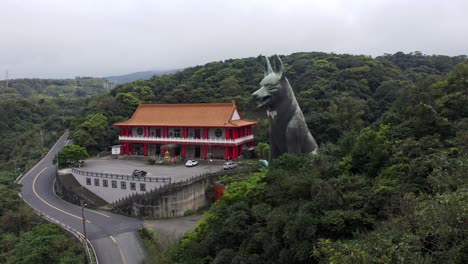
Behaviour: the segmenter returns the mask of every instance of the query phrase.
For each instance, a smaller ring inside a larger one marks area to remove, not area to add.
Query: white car
[[[237,164],[233,162],[225,162],[223,165],[224,170],[226,170],[233,169],[237,167]]]
[[[186,164],[184,164],[188,167],[198,166],[196,165],[198,165],[198,161],[194,160],[187,160]]]

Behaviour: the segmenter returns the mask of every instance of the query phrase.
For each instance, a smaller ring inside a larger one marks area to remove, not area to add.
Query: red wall
[[[214,184],[215,196],[215,201],[219,200],[224,194],[225,190],[225,186],[221,184],[217,183]]]

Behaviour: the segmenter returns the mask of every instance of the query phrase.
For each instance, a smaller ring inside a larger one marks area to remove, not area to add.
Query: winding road
[[[140,263],[144,260],[146,253],[143,244],[136,231],[142,227],[143,222],[140,220],[119,215],[108,212],[85,209],[84,213],[86,221],[86,235],[95,250],[99,263],[106,264],[116,264],[120,263],[127,264]],[[26,202],[36,211],[64,224],[67,225],[77,232],[83,235],[83,227],[81,207],[66,202],[58,197],[53,190],[53,186],[55,178],[56,169],[52,162],[55,156],[68,142],[68,138],[69,132],[67,131],[60,138],[44,158],[31,169],[19,182],[22,186],[22,198]]]

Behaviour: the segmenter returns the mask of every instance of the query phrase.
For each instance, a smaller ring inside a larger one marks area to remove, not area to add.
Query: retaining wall
[[[118,213],[130,216],[143,217],[164,217],[184,216],[184,213],[190,210],[197,210],[207,206],[214,202],[214,190],[207,191],[208,187],[213,185],[222,175],[254,171],[259,168],[241,168],[230,171],[203,174],[180,182],[166,184],[156,189],[144,194],[135,194],[120,200],[114,203],[112,211]]]
[[[90,172],[77,169],[72,169],[71,172],[79,184],[109,203],[113,203],[123,198],[133,194],[141,194],[154,189],[171,182],[171,178],[167,177],[134,177],[130,175],[123,175],[108,173]]]

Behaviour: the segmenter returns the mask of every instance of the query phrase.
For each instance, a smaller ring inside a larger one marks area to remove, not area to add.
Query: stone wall
[[[102,173],[82,171],[78,169],[72,169],[71,172],[80,185],[86,188],[101,198],[109,203],[113,203],[120,199],[127,197],[133,194],[141,194],[154,189],[158,188],[163,185],[171,182],[171,178],[167,177],[133,177],[129,175],[120,175],[109,173]]]
[[[242,168],[228,171],[204,174],[179,182],[168,184],[144,194],[135,194],[120,200],[114,203],[112,211],[118,213],[130,216],[143,217],[168,217],[183,216],[185,212],[196,210],[208,206],[214,202],[214,190],[207,191],[208,187],[213,185],[222,175],[239,173],[244,172],[251,172],[259,169],[256,167],[254,168]]]
[[[78,206],[81,205],[81,201],[85,202],[89,208],[94,208],[102,206],[108,203],[102,199],[83,187],[79,184],[71,173],[71,171],[65,171],[59,172],[59,170],[56,174],[56,179],[54,187],[54,190],[58,196],[67,201]]]

